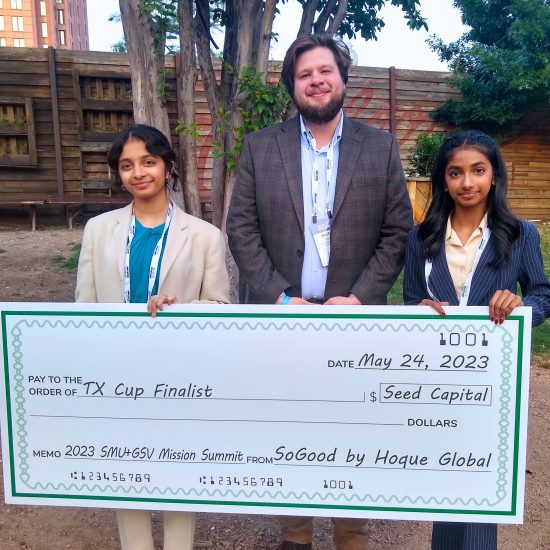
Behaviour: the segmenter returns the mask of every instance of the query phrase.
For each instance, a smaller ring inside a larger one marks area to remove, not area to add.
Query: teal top
[[[152,228],[144,227],[136,217],[135,224],[135,234],[132,240],[129,263],[130,271],[130,303],[146,303],[148,300],[149,271],[154,250],[164,230],[164,223]],[[165,247],[167,232],[163,240],[155,282],[152,291],[152,295],[158,294],[159,279],[162,261]]]

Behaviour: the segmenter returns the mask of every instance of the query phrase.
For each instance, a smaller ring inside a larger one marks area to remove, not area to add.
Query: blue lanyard
[[[156,278],[158,267],[163,246],[163,241],[171,222],[173,214],[173,203],[169,201],[163,232],[154,249],[149,270],[148,290],[147,301],[150,298]],[[128,235],[125,258],[124,275],[124,299],[125,303],[130,303],[130,254],[132,241],[135,234],[135,211],[132,207],[132,215]]]

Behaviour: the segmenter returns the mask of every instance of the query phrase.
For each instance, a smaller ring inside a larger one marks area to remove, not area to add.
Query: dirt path
[[[22,230],[0,231],[0,301],[73,301],[75,275],[57,266],[53,260],[54,256],[70,256],[72,244],[81,241],[82,230],[62,230],[31,231]],[[0,550],[89,550],[93,549],[114,550],[119,548],[115,517],[111,510],[20,506],[8,506],[1,500],[0,505]],[[550,374],[550,370],[534,366],[531,375],[530,406],[526,484],[526,509],[524,526],[500,526],[499,531],[499,548],[503,550],[530,549],[550,549]],[[275,548],[277,537],[277,524],[272,517],[213,514],[199,514],[196,538],[196,549],[207,548],[214,550],[269,550]],[[371,521],[369,525],[372,550],[420,550],[429,548],[430,524],[419,522]],[[317,520],[315,550],[332,550],[333,546],[330,540],[330,520]],[[154,523],[157,533],[160,528],[160,514],[154,514]]]

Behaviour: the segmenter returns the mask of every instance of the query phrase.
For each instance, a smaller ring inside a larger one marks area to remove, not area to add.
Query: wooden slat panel
[[[80,181],[92,177],[100,177],[106,168],[105,152],[116,132],[132,123],[132,110],[130,73],[127,55],[108,52],[77,52],[60,49],[56,54],[56,65],[62,150],[65,167],[64,182],[66,192],[80,193]],[[34,125],[39,166],[30,174],[17,168],[0,169],[0,193],[39,190],[49,185],[55,192],[55,164],[47,52],[40,49],[0,49],[0,96],[14,96],[18,98],[33,98]],[[549,209],[550,167],[550,133],[547,129],[550,121],[550,108],[544,106],[539,108],[517,126],[516,133],[501,144],[510,174],[510,200],[515,211],[527,217],[540,216]],[[396,69],[396,133],[403,161],[421,132],[447,133],[447,126],[433,121],[429,115],[444,99],[460,97],[448,82],[448,73],[433,71],[417,71]],[[387,68],[367,67],[351,67],[345,107],[347,115],[376,127],[389,129],[389,72]],[[212,166],[211,118],[200,78],[196,82],[197,155],[202,199],[208,201]],[[166,58],[168,84],[170,89],[167,104],[172,129],[176,126],[177,112],[173,55]],[[271,82],[279,82],[281,62],[272,62],[267,76]],[[417,190],[415,196],[415,214],[417,218],[427,197]],[[22,148],[15,136],[8,136],[10,148]],[[94,154],[82,164],[81,151]],[[21,119],[20,106],[10,116]],[[216,59],[215,68],[219,78],[221,64]],[[177,146],[177,134],[171,136]]]

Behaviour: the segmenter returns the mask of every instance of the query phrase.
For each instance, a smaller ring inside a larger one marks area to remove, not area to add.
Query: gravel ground
[[[54,256],[68,257],[71,253],[71,247],[81,239],[82,230],[53,229],[31,232],[19,228],[27,226],[23,223],[10,224],[0,219],[0,301],[73,301],[75,274],[59,267],[53,260]],[[0,506],[0,550],[56,550],[60,549],[87,550],[91,549],[114,550],[119,548],[115,517],[111,510],[50,507],[10,506],[1,501]],[[550,483],[548,450],[550,446],[550,370],[535,366],[532,368],[529,425],[525,523],[520,526],[500,526],[499,531],[499,548],[503,550],[526,549],[550,549]],[[276,521],[272,517],[228,514],[198,514],[196,549],[207,548],[214,550],[266,550],[275,548],[278,530]],[[430,524],[423,522],[401,521],[370,521],[368,527],[371,538],[371,550],[420,550],[429,548]],[[317,519],[314,546],[316,550],[331,550],[331,522],[327,519]],[[159,536],[161,527],[160,514],[154,514],[155,533]]]

